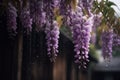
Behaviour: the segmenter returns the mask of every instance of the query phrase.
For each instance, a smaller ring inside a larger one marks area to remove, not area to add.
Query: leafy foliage
[[[107,0],[106,1],[102,0],[100,1],[102,2],[98,2],[97,0],[94,1],[94,5],[93,12],[96,13],[100,13],[98,12],[102,13],[103,17],[102,20],[102,24],[105,24],[109,26],[109,28],[113,28],[115,32],[116,33],[120,34],[119,28],[120,26],[119,20],[115,15],[115,11],[112,6],[117,6],[115,3]]]

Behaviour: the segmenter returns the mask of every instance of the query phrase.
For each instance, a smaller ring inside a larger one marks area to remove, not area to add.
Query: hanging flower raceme
[[[69,26],[70,22],[70,19],[69,19],[71,11],[71,5],[67,3],[66,4],[66,0],[61,0],[60,3],[60,8],[59,6],[60,14],[61,15],[63,16],[63,23],[65,26]]]
[[[102,39],[102,54],[105,60],[110,60],[112,58],[112,54],[113,40],[113,30],[111,29],[109,30],[105,30],[107,31],[102,32],[102,37],[101,35]]]
[[[62,15],[66,15],[67,8],[67,4],[66,4],[65,0],[61,0],[60,3],[60,8],[59,6],[60,10],[60,14]]]
[[[58,51],[58,45],[59,33],[59,29],[57,21],[55,21],[54,14],[55,5],[53,4],[55,4],[54,0],[50,0],[52,1],[49,1],[45,4],[47,4],[46,7],[47,5],[46,10],[46,15],[47,13],[46,18],[47,18],[46,23],[45,34],[46,32],[46,39],[47,43],[46,41],[47,45],[47,49],[48,55],[50,58],[51,62],[54,62],[56,58]]]
[[[102,14],[98,13],[100,14],[94,14],[93,17],[94,22],[92,23],[94,24],[92,28],[92,30],[91,41],[89,41],[93,44],[97,43],[96,42],[96,30],[99,25],[100,25],[101,21]]]
[[[115,33],[113,35],[113,47],[117,47],[120,46],[120,35],[119,35]]]
[[[86,10],[90,16],[91,12],[93,5],[93,1],[95,0],[79,0],[79,6],[81,6],[81,8]]]
[[[47,45],[48,56],[49,56],[51,61],[54,62],[56,58],[58,51],[58,45],[59,33],[59,29],[58,25],[56,21],[53,21],[53,24],[49,23],[51,22],[47,22],[45,30],[46,35]]]
[[[17,20],[16,22],[17,14],[17,9],[10,3],[8,3],[7,12],[6,10],[7,16],[7,25],[8,33],[9,31],[11,35],[15,35],[16,34],[17,26]]]
[[[29,34],[32,30],[32,19],[30,17],[30,12],[29,8],[25,7],[26,8],[23,8],[20,14],[20,19],[22,27],[24,28],[27,34]]]
[[[91,34],[90,35],[93,24],[93,17],[88,18],[90,19],[85,18],[82,14],[84,13],[80,12],[82,10],[80,9],[82,8],[78,7],[77,11],[72,14],[72,19],[71,21],[72,25],[71,27],[73,36],[74,50],[76,52],[75,59],[76,59],[75,62],[76,63],[79,65],[79,68],[86,68],[87,64],[89,60],[88,59],[89,45]]]
[[[39,1],[35,0],[31,0],[30,5],[31,16],[33,20],[33,24],[34,22],[36,26],[36,31],[40,31],[43,27],[46,22],[46,14],[43,8],[44,8],[44,5],[43,0]]]
[[[93,17],[94,19],[94,24],[92,30],[95,31],[96,31],[96,28],[100,25],[101,21],[102,14],[100,13],[92,15],[95,17]]]

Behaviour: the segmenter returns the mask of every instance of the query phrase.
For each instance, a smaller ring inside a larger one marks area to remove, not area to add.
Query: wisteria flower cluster
[[[8,4],[7,13],[7,25],[8,27],[7,28],[11,35],[15,35],[17,33],[16,29],[17,31],[17,19],[16,21],[17,15],[17,9],[10,3]]]
[[[47,22],[46,26],[48,27],[45,28],[46,38],[47,42],[46,42],[48,49],[47,47],[48,55],[49,56],[51,61],[54,62],[56,58],[58,51],[58,45],[59,33],[59,29],[58,24],[55,20],[52,25],[50,22]]]
[[[101,35],[102,39],[102,54],[105,60],[108,60],[112,58],[112,54],[113,40],[113,30],[109,29],[111,30],[107,30],[102,32],[102,37]]]
[[[32,30],[32,20],[30,16],[30,12],[29,8],[25,8],[21,11],[20,18],[21,24],[25,30],[28,35]]]
[[[94,24],[92,28],[92,29],[91,42],[90,40],[91,44],[94,44],[95,46],[96,42],[96,38],[97,34],[96,36],[96,30],[100,24],[101,22],[101,20],[102,14],[100,13],[92,15],[94,16],[93,19],[94,22],[92,23]]]
[[[101,14],[93,14],[92,9],[94,0],[76,0],[78,1],[76,5],[72,5],[70,1],[68,0],[28,0],[24,2],[27,2],[27,6],[25,5],[23,0],[19,0],[20,3],[17,3],[21,5],[19,6],[14,6],[16,5],[12,3],[8,3],[7,10],[6,9],[7,23],[7,28],[9,32],[14,34],[14,36],[17,32],[18,26],[17,22],[20,22],[18,23],[22,25],[18,27],[22,27],[24,33],[25,32],[28,34],[34,29],[38,32],[42,30],[45,32],[46,38],[47,53],[50,58],[51,61],[54,62],[59,51],[58,50],[59,34],[60,34],[58,22],[58,16],[62,16],[62,21],[63,25],[69,27],[71,30],[73,40],[75,55],[75,63],[77,63],[80,69],[81,68],[86,68],[89,61],[89,57],[88,54],[89,52],[90,38],[92,43],[95,43],[96,35],[96,30],[97,26],[99,26],[101,22]],[[111,58],[112,56],[112,47],[120,45],[120,38],[116,33],[115,35],[112,29],[104,31],[103,31],[101,36],[102,42],[102,49],[103,57],[106,58]],[[91,38],[91,33],[93,32],[95,33]],[[73,6],[75,6],[75,9],[73,9]],[[32,28],[33,26],[34,24],[34,28]],[[57,15],[57,19],[56,17]]]
[[[113,33],[113,47],[120,46],[120,35],[119,35],[115,33]]]
[[[87,64],[89,60],[88,59],[89,46],[91,34],[93,23],[93,19],[92,15],[91,17],[87,19],[88,18],[82,15],[84,14],[80,11],[82,10],[81,7],[78,6],[76,12],[73,12],[71,16],[72,18],[71,23],[73,38],[74,48],[75,46],[74,51],[76,52],[75,59],[76,59],[75,62],[76,63],[79,65],[79,68],[86,68]]]
[[[36,31],[38,31],[39,32],[45,24],[46,22],[46,14],[44,10],[44,8],[45,6],[43,1],[31,0],[30,7],[31,16],[33,20],[33,24],[34,22],[36,26]]]

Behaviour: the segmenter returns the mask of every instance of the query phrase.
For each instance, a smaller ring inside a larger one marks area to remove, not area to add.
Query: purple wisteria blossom
[[[113,30],[110,29],[110,30],[103,31],[102,34],[101,39],[102,37],[102,54],[105,60],[108,60],[112,58],[112,54],[113,40]]]
[[[34,22],[36,26],[36,31],[38,31],[39,32],[43,27],[46,22],[46,13],[43,8],[44,8],[44,4],[43,1],[31,0],[30,4],[30,8],[31,16],[33,20],[33,24]]]
[[[120,35],[119,35],[115,33],[113,35],[113,47],[117,47],[120,46]]]
[[[48,56],[49,56],[51,61],[54,62],[56,58],[58,51],[58,45],[59,33],[59,29],[58,25],[56,21],[54,21],[52,25],[50,22],[47,22],[45,30],[46,36],[47,43],[46,41],[47,45],[47,46]]]
[[[73,38],[74,48],[75,53],[76,51],[75,60],[76,58],[75,63],[77,63],[79,66],[79,68],[86,68],[87,64],[89,60],[88,59],[89,46],[90,42],[91,32],[93,24],[93,16],[89,17],[91,18],[86,18],[81,11],[81,7],[77,7],[77,11],[72,13],[71,17],[72,16],[71,24],[72,22],[71,26],[72,28],[71,27],[72,31]]]
[[[20,20],[23,28],[24,28],[26,33],[29,34],[32,30],[32,19],[30,17],[30,12],[29,8],[25,7],[24,7],[21,12],[20,16]]]
[[[9,31],[11,35],[15,35],[16,34],[17,26],[17,20],[16,22],[17,14],[17,9],[10,3],[8,3],[7,12],[6,10],[7,16],[7,25],[8,33]]]
[[[93,5],[93,1],[95,0],[79,0],[79,6],[81,6],[81,8],[86,10],[90,16],[91,12]]]
[[[54,13],[55,5],[56,7],[55,2],[56,4],[55,0],[50,0],[52,1],[48,1],[46,4],[47,8],[46,6],[46,19],[47,17],[45,31],[46,35],[47,47],[48,56],[50,57],[51,62],[54,62],[56,58],[58,51],[58,43],[59,39],[58,41],[59,37],[59,27],[57,21],[55,21]]]
[[[94,26],[93,24],[92,29],[91,41],[89,41],[93,44],[97,43],[96,42],[96,30],[100,24],[101,22],[101,20],[102,14],[99,13],[97,14],[92,15],[95,17],[93,17],[94,23],[93,21]]]

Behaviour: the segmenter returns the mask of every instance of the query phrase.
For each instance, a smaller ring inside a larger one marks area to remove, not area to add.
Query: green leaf
[[[58,21],[58,25],[60,28],[62,24],[62,20],[63,16],[57,16],[56,19],[57,23]]]
[[[115,6],[117,5],[113,2],[109,1],[105,4],[109,7],[110,7],[114,5]]]

